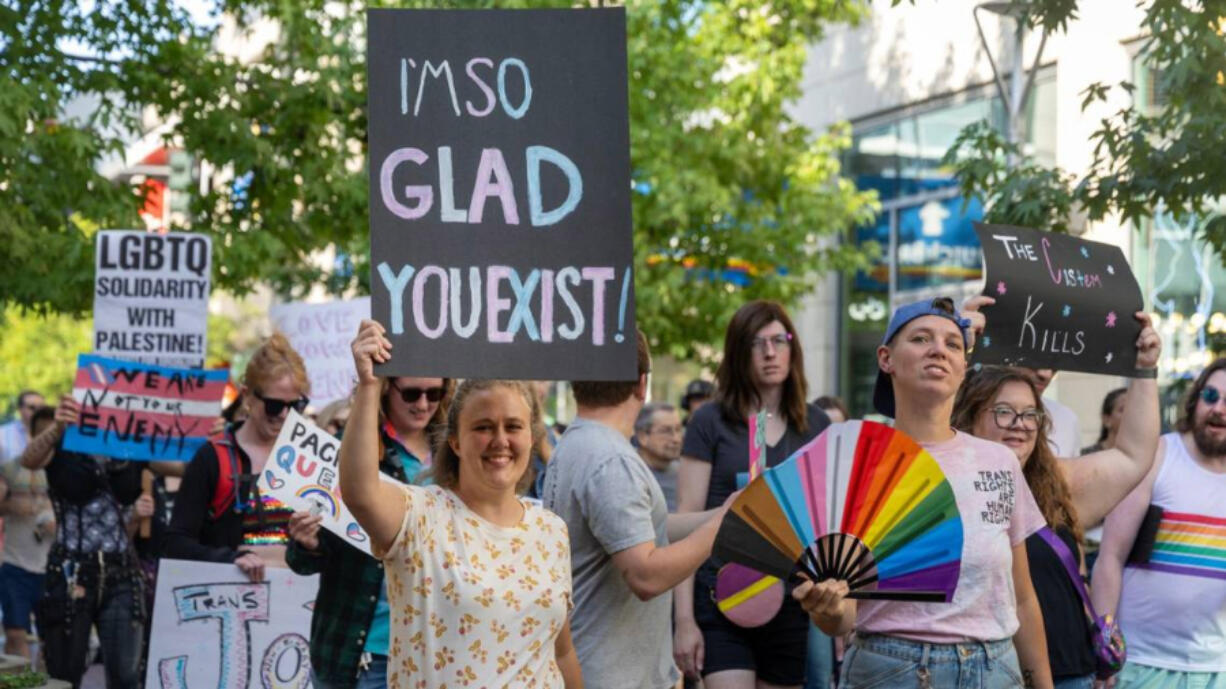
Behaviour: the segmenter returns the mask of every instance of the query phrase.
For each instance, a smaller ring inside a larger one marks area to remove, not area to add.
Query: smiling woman
[[[389,360],[391,346],[380,323],[364,320],[352,347],[359,381],[341,450],[341,484],[346,503],[368,535],[386,570],[391,643],[387,658],[387,686],[408,685],[409,678],[436,687],[456,678],[505,677],[544,688],[581,687],[580,668],[570,636],[568,617],[572,607],[569,541],[565,524],[556,515],[518,496],[530,481],[529,458],[537,435],[544,432],[532,391],[519,381],[467,380],[458,386],[434,451],[431,486],[395,485],[379,479],[378,413],[382,381],[373,374],[373,365]],[[409,388],[401,378],[389,386],[393,403],[428,400],[429,388]]]

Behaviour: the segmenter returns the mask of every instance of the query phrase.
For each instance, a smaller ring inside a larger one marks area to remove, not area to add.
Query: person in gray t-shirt
[[[579,413],[556,447],[543,488],[542,502],[567,523],[571,549],[574,609],[570,625],[587,689],[667,689],[681,678],[671,654],[671,588],[693,573],[709,555],[726,506],[703,513],[668,516],[662,491],[628,439],[646,395],[650,358],[646,341],[640,331],[638,338],[638,380],[627,382],[571,382]]]

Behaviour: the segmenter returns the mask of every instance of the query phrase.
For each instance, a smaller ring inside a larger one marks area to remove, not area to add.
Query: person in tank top
[[[1144,481],[1106,518],[1102,547],[1094,569],[1092,597],[1100,613],[1116,613],[1128,646],[1128,663],[1117,677],[1116,689],[1221,689],[1226,687],[1226,358],[1218,358],[1198,376],[1184,404],[1177,432],[1162,436],[1153,466]],[[1150,510],[1151,505],[1161,509],[1161,516]]]

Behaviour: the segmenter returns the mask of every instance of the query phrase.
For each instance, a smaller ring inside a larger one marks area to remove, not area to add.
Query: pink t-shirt
[[[1018,628],[1012,573],[1012,549],[1046,524],[1027,484],[1016,456],[1005,446],[958,432],[954,439],[939,443],[921,443],[940,465],[950,483],[961,514],[964,533],[960,576],[953,600],[948,603],[924,603],[860,601],[856,627],[860,634],[886,634],[924,642],[945,643],[1000,640],[1012,637]]]

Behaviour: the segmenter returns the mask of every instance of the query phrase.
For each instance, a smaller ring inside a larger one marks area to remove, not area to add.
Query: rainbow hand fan
[[[833,425],[778,466],[767,469],[733,502],[721,525],[714,547],[715,556],[785,580],[796,580],[802,574],[815,581],[837,579],[849,582],[849,598],[946,602],[953,598],[960,571],[963,536],[961,519],[951,486],[934,458],[905,434],[875,422],[853,421]]]

